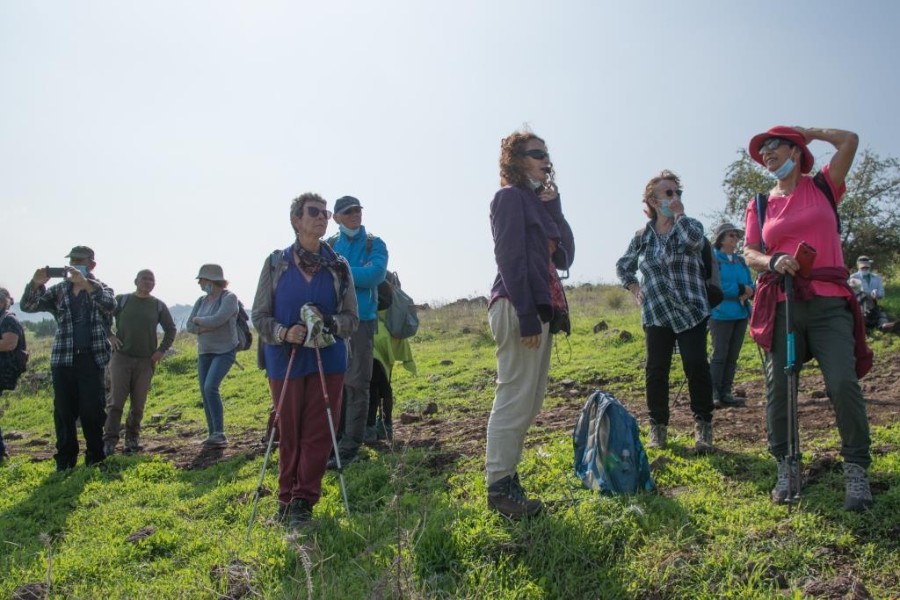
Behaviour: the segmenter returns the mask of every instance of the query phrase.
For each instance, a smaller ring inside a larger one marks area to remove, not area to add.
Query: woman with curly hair
[[[548,378],[552,333],[569,330],[564,294],[557,269],[568,269],[572,264],[575,249],[572,231],[563,214],[558,189],[552,180],[553,170],[544,140],[529,131],[517,131],[502,140],[500,162],[501,187],[490,204],[490,218],[498,271],[492,289],[488,311],[491,330],[497,346],[497,388],[487,428],[486,465],[489,508],[507,517],[533,516],[542,509],[540,500],[527,498],[520,483],[517,467],[521,459],[525,435],[542,406]]]

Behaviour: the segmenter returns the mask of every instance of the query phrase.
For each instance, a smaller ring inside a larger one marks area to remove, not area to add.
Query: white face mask
[[[339,227],[340,231],[349,237],[354,238],[359,232],[361,228],[351,229],[340,223]]]
[[[543,182],[530,178],[528,180],[531,188],[536,191],[542,187],[544,185]]]

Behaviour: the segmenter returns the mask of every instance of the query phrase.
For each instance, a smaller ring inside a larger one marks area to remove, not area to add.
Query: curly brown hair
[[[523,154],[525,146],[531,139],[536,139],[545,144],[545,140],[528,130],[518,130],[501,140],[501,152],[499,161],[500,169],[500,185],[506,185],[528,187],[528,179],[523,166]]]
[[[320,203],[327,206],[327,202],[323,197],[318,194],[309,192],[303,194],[292,200],[289,216],[291,217],[296,216],[301,217],[306,203],[310,201]],[[294,228],[292,222],[292,228],[297,232],[296,228]]]
[[[654,189],[657,184],[664,180],[672,181],[680,188],[682,187],[679,177],[672,171],[665,169],[649,180],[645,187],[643,196],[644,212],[650,220],[655,220],[657,216],[656,210],[648,201],[654,197]]]

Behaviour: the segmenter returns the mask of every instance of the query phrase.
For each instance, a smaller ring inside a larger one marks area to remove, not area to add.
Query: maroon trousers
[[[279,485],[278,500],[285,504],[296,498],[306,499],[313,506],[321,496],[321,485],[332,446],[325,401],[319,373],[315,372],[301,378],[288,380],[285,394],[278,418],[279,448]],[[325,375],[332,416],[337,421],[341,412],[343,374]],[[274,405],[278,402],[284,381],[269,379]]]

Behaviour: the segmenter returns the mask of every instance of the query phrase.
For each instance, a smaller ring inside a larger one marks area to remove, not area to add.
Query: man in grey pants
[[[366,232],[362,224],[362,207],[358,199],[351,196],[344,196],[336,201],[334,208],[334,221],[339,225],[340,233],[327,240],[333,249],[347,260],[351,268],[359,309],[359,326],[349,341],[350,356],[343,389],[343,402],[342,435],[338,445],[342,466],[355,460],[364,438],[369,400],[369,392],[372,370],[374,336],[377,324],[378,285],[384,280],[387,269],[388,253],[385,243],[379,238]],[[336,461],[333,456],[329,463],[329,468],[336,468]]]

